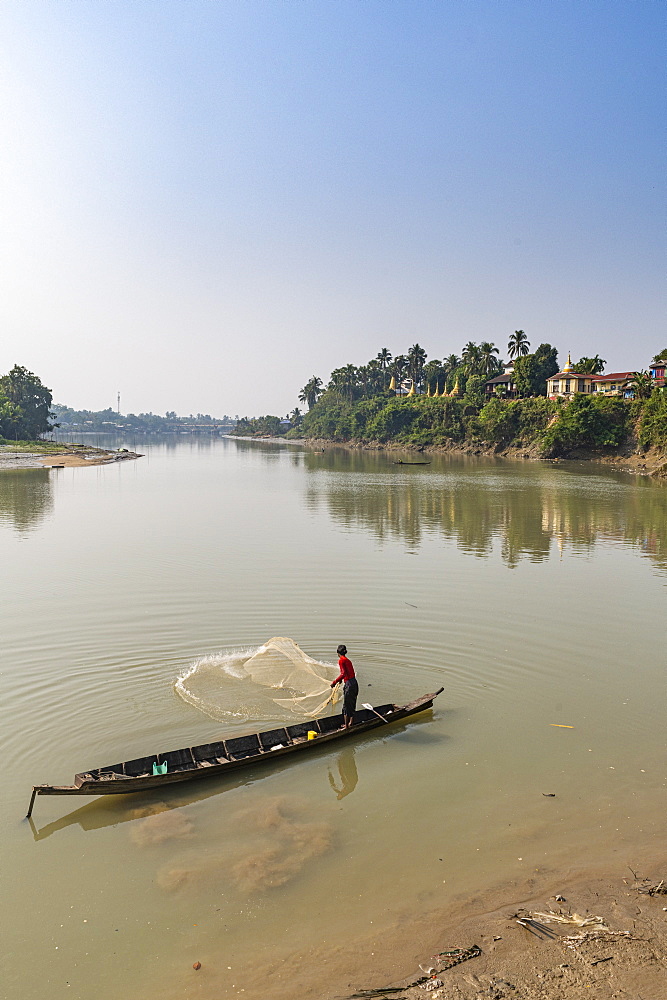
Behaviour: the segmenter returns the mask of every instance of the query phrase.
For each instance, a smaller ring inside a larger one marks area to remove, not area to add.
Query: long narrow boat
[[[158,753],[113,765],[97,768],[76,774],[73,785],[34,785],[27,817],[31,816],[36,795],[94,795],[121,794],[165,788],[172,784],[225,774],[234,769],[314,749],[323,745],[353,737],[381,726],[400,721],[432,707],[434,699],[445,689],[441,688],[404,705],[387,704],[372,709],[364,708],[355,712],[354,725],[349,729],[344,729],[342,715],[338,714],[267,731],[196,746]]]

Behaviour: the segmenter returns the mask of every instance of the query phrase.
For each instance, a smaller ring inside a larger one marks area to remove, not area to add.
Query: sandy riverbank
[[[6,449],[0,450],[0,470],[35,469],[46,467],[54,468],[63,467],[81,467],[95,465],[106,465],[142,457],[140,454],[127,451],[110,451],[102,449],[84,446],[63,451],[52,451],[29,452]]]
[[[383,1000],[417,1000],[428,996],[438,1000],[635,1000],[663,1000],[667,995],[667,897],[664,887],[649,895],[667,873],[667,857],[649,858],[640,870],[623,866],[566,873],[539,872],[521,882],[512,881],[458,902],[445,909],[406,914],[366,936],[286,958],[278,970],[248,970],[238,991],[249,1000],[338,1000],[362,996]],[[194,995],[206,1000],[218,996],[216,969],[202,966]],[[532,917],[538,924],[517,923]]]
[[[639,880],[628,869],[612,872],[582,872],[565,877],[539,874],[522,885],[507,885],[425,921],[421,932],[432,947],[415,962],[413,974],[395,986],[426,980],[402,991],[406,1000],[429,995],[437,1000],[471,1000],[485,996],[497,1000],[578,1000],[582,997],[656,1000],[667,995],[667,894],[648,895],[647,889],[660,884],[659,870],[647,883]],[[452,958],[437,953],[470,948],[477,944],[483,954],[447,968]],[[376,973],[365,989],[390,985]],[[429,966],[439,970],[429,976]]]

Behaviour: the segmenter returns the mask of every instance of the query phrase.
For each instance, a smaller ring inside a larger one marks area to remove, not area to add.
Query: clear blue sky
[[[665,345],[665,67],[667,6],[660,0],[233,0],[162,0],[4,0],[0,7],[0,317],[0,373],[19,362],[38,374],[61,403],[98,410],[113,404],[120,389],[122,411],[282,414],[297,404],[298,391],[313,373],[326,380],[334,366],[366,363],[382,346],[400,354],[417,340],[433,358],[459,352],[465,341],[492,340],[505,356],[508,336],[520,327],[534,346],[546,340],[572,356],[601,354],[611,370],[643,367]]]

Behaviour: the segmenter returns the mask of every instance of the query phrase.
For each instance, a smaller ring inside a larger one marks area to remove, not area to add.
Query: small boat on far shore
[[[408,465],[412,466],[419,465],[430,465],[432,461],[409,461],[397,460],[392,464],[401,465]]]
[[[73,785],[34,785],[26,819],[31,817],[36,795],[102,795],[131,793],[156,789],[162,790],[172,784],[221,775],[238,768],[280,758],[290,754],[306,752],[326,744],[354,737],[373,729],[399,721],[431,708],[434,700],[445,688],[441,688],[404,705],[387,704],[378,707],[366,706],[355,713],[353,726],[349,729],[343,728],[343,716],[338,714],[248,735],[146,756],[76,774]]]

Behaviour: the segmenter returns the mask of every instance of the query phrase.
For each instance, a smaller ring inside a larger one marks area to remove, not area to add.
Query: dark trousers
[[[342,714],[347,717],[353,716],[356,709],[356,705],[358,694],[358,680],[354,678],[344,683]]]

